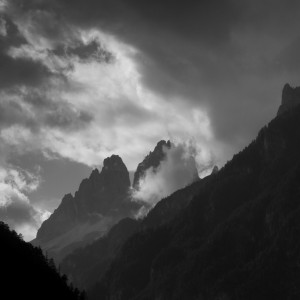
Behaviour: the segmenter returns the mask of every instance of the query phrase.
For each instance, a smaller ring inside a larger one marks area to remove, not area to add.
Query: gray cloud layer
[[[246,144],[261,126],[274,115],[280,100],[280,89],[287,80],[297,85],[299,46],[300,1],[289,0],[285,1],[281,0],[245,1],[230,0],[220,1],[212,0],[164,1],[118,0],[89,0],[85,1],[73,0],[36,1],[12,0],[19,15],[23,11],[38,11],[38,16],[51,15],[57,23],[51,26],[47,22],[39,29],[45,35],[55,40],[60,40],[62,36],[70,36],[71,29],[67,24],[72,24],[78,28],[99,28],[140,49],[137,59],[144,85],[151,89],[164,95],[180,97],[191,107],[200,107],[209,113],[216,136],[224,142],[233,145],[233,151]],[[70,53],[76,53],[83,56],[96,46],[92,43],[84,51],[70,47]],[[62,26],[60,32],[58,24]]]
[[[174,95],[183,97],[188,105],[201,107],[208,110],[217,136],[227,142],[239,145],[245,143],[253,136],[260,126],[273,116],[280,101],[279,96],[282,85],[288,80],[296,84],[297,74],[299,70],[298,61],[300,6],[299,2],[291,0],[242,1],[231,0],[221,1],[168,1],[137,1],[133,0],[97,1],[92,0],[80,1],[56,0],[53,5],[39,0],[42,9],[59,9],[61,17],[80,27],[87,28],[96,26],[141,49],[139,64],[145,85],[165,95]],[[35,0],[31,4],[27,3],[27,9],[37,4]]]
[[[197,0],[176,1],[166,0],[51,0],[9,0],[0,18],[0,143],[14,142],[16,138],[13,131],[3,131],[15,126],[31,131],[14,147],[21,150],[22,142],[32,144],[35,151],[50,148],[59,156],[91,166],[94,161],[112,149],[125,151],[134,150],[129,156],[136,157],[156,142],[157,134],[164,134],[162,127],[175,128],[177,133],[186,128],[203,133],[207,131],[221,145],[219,155],[222,163],[255,136],[258,129],[274,116],[279,105],[281,88],[286,81],[298,86],[300,66],[300,2],[293,0]],[[97,30],[138,51],[128,54],[126,47],[118,45],[123,57],[133,62],[138,72],[132,72],[133,64],[115,64],[115,55],[98,39],[82,40],[82,32]],[[23,220],[33,219],[34,210],[28,202],[14,202],[5,213],[10,219]],[[152,107],[143,103],[146,93],[140,93],[140,80],[145,89],[158,102]],[[199,118],[199,128],[195,128],[195,122],[188,123],[194,112],[204,111]],[[93,63],[116,66],[114,70],[96,68]],[[96,73],[94,83],[87,70],[86,65]],[[203,161],[209,161],[206,151],[202,151]],[[206,139],[201,137],[197,142],[206,144]],[[144,136],[143,145],[136,141]],[[0,1],[0,10],[4,1]],[[171,111],[173,106],[176,113]]]

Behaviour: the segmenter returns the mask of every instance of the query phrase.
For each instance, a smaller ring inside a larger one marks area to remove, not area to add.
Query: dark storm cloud
[[[157,1],[137,0],[92,0],[82,1],[78,0],[30,1],[15,0],[29,9],[39,6],[41,10],[55,11],[66,21],[76,25],[80,28],[99,28],[136,47],[141,52],[136,56],[144,85],[166,96],[180,97],[191,107],[197,106],[208,111],[217,138],[233,145],[235,151],[254,137],[259,127],[274,116],[280,101],[281,88],[285,82],[289,81],[294,85],[299,84],[297,75],[299,55],[300,2],[293,0],[284,1],[280,0],[247,1],[227,0],[176,1],[166,0]]]
[[[29,203],[13,199],[11,203],[6,206],[2,207],[0,207],[0,219],[5,222],[7,222],[10,226],[14,227],[20,225],[28,223],[33,223],[33,225],[36,225],[34,219],[35,214],[36,216],[36,212],[34,209]]]
[[[38,86],[44,82],[45,78],[49,78],[49,76],[53,75],[51,71],[47,70],[49,69],[39,62],[33,61],[31,59],[21,58],[17,58],[15,59],[5,54],[0,53],[0,67],[1,65],[0,74],[0,88],[9,88],[20,85],[33,86]]]
[[[19,91],[15,89],[13,95],[6,94],[2,94],[2,100],[0,103],[0,129],[14,125],[20,125],[28,128],[34,131],[36,131],[44,127],[59,128],[63,130],[76,130],[83,128],[93,120],[93,117],[91,113],[76,109],[70,104],[58,99],[52,99],[47,96],[47,94],[42,91],[32,91],[27,92]]]
[[[66,57],[71,56],[75,56],[77,57],[84,62],[92,61],[103,62],[109,63],[112,62],[114,57],[112,53],[108,51],[95,40],[94,40],[87,44],[83,44],[82,42],[78,42],[77,45],[73,46],[60,46],[53,50],[53,53],[56,55]]]
[[[197,36],[208,42],[219,44],[222,40],[227,39],[231,27],[239,19],[240,7],[236,1],[231,1],[203,0],[197,1],[193,0],[181,1],[164,0],[160,1],[134,0],[91,0],[83,1],[55,0],[50,2],[46,1],[36,1],[12,0],[19,9],[27,11],[32,11],[38,9],[41,11],[56,11],[59,16],[82,26],[94,26],[99,23],[104,29],[111,31],[121,32],[125,35],[124,38],[131,36],[137,37],[136,42],[142,38],[137,36],[139,31],[152,30],[154,26],[162,32],[155,32],[156,35],[162,35],[165,31],[170,31],[188,38]]]
[[[1,23],[5,28],[5,34],[0,35],[0,89],[9,89],[17,86],[36,87],[40,87],[46,84],[51,80],[69,81],[66,74],[73,67],[72,56],[76,57],[85,62],[94,60],[98,62],[105,62],[110,63],[113,59],[113,55],[95,40],[85,44],[81,41],[77,31],[67,24],[65,20],[56,13],[51,10],[40,10],[36,8],[31,11],[23,11],[27,6],[19,5],[14,6],[12,1],[8,7],[7,11],[0,15]],[[27,47],[48,48],[48,56],[45,50],[45,60],[38,59],[39,51],[34,52],[29,56],[24,56],[14,57],[9,51],[12,49],[21,49]],[[66,65],[52,68],[49,67],[49,62],[55,60],[55,56],[64,56],[66,59]],[[47,43],[42,39],[46,37]]]
[[[27,43],[24,37],[22,36],[17,27],[9,18],[10,17],[4,15],[2,18],[5,20],[6,32],[5,36],[0,36],[0,88],[10,88],[18,85],[37,86],[43,83],[46,78],[53,75],[51,71],[44,65],[40,62],[35,61],[31,59],[25,58],[13,58],[7,53],[10,47],[18,47],[22,45],[26,45]]]

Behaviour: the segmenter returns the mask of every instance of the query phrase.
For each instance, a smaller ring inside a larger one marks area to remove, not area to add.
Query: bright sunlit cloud
[[[26,176],[13,169],[8,170],[5,160],[16,154],[20,156],[30,153],[42,153],[45,160],[64,159],[92,167],[100,167],[104,158],[116,153],[121,156],[129,170],[135,170],[137,165],[160,139],[169,139],[178,144],[193,140],[195,152],[193,156],[201,168],[207,168],[215,157],[213,148],[215,144],[214,137],[208,113],[204,107],[185,105],[187,98],[177,97],[172,93],[168,96],[154,91],[144,84],[140,58],[141,54],[139,49],[122,41],[111,34],[105,33],[99,29],[83,30],[65,23],[60,24],[61,31],[55,31],[57,21],[51,12],[36,11],[28,14],[14,14],[14,21],[26,42],[8,45],[5,54],[14,61],[21,61],[37,72],[29,79],[27,84],[19,84],[13,89],[4,89],[0,91],[2,100],[1,107],[4,116],[0,121],[0,140],[9,151],[5,151],[2,167],[2,174],[0,180],[2,211],[8,223],[22,233],[27,241],[32,238],[41,222],[49,216],[50,212],[42,208],[46,206],[41,203],[47,199],[42,199],[32,205],[29,194],[39,188],[41,178],[37,181],[29,171]],[[153,183],[170,175],[171,179],[178,169],[163,168],[167,171],[158,179],[146,180]],[[169,183],[169,189],[160,193],[156,198],[165,196],[181,186]],[[0,19],[0,33],[2,37],[6,35],[6,22]],[[5,2],[1,1],[0,7],[5,8]],[[141,192],[147,193],[146,184]],[[24,216],[21,223],[16,219]]]

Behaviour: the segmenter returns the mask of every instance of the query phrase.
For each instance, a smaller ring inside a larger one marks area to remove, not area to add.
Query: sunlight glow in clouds
[[[184,141],[191,138],[201,142],[201,148],[207,148],[201,151],[210,151],[207,145],[213,139],[207,114],[198,108],[193,110],[184,106],[182,99],[164,99],[144,87],[134,59],[137,51],[131,47],[117,41],[112,37],[96,31],[88,33],[82,33],[82,40],[86,43],[96,39],[105,41],[106,46],[115,56],[115,60],[109,64],[100,64],[96,61],[82,62],[77,59],[70,60],[73,67],[67,74],[70,84],[66,86],[57,86],[53,82],[52,89],[59,88],[59,94],[54,90],[47,91],[55,101],[65,102],[68,106],[72,105],[75,111],[84,111],[93,115],[93,120],[87,127],[67,132],[58,128],[41,127],[38,133],[17,126],[13,126],[2,131],[1,137],[7,142],[29,150],[35,148],[92,166],[100,165],[104,158],[114,153],[121,155],[129,169],[135,169],[137,164],[154,144],[162,138],[170,138],[175,141]],[[40,49],[36,54],[34,48],[11,49],[11,55],[33,57],[42,61],[47,65],[53,64],[53,58],[47,58]]]
[[[170,139],[178,144],[193,140],[196,151],[194,155],[200,169],[209,167],[214,156],[211,150],[214,142],[210,121],[206,112],[198,107],[193,108],[185,106],[185,99],[163,96],[151,90],[144,85],[137,57],[140,53],[137,49],[118,40],[113,36],[97,30],[82,31],[66,26],[61,36],[52,39],[43,36],[42,27],[32,26],[38,23],[41,18],[52,19],[52,14],[20,16],[15,21],[28,43],[9,47],[6,53],[15,60],[27,60],[43,65],[50,73],[42,79],[37,87],[20,86],[14,90],[1,91],[1,96],[5,104],[6,113],[0,133],[1,141],[20,155],[33,152],[41,152],[47,160],[61,158],[80,163],[93,167],[101,165],[104,158],[116,153],[121,156],[129,170],[135,170],[137,165],[160,139]],[[30,193],[38,188],[39,181],[32,182],[29,173],[24,178],[16,171],[8,170],[3,167],[0,179],[0,188],[3,194],[1,201],[2,212],[8,223],[23,234],[26,240],[32,239],[39,225],[50,214],[40,205],[30,203]],[[184,174],[189,178],[184,159],[173,149],[163,166],[155,176],[149,169],[139,196],[153,205],[162,197],[166,196],[189,183],[177,175]],[[93,52],[89,58],[83,48],[92,49],[97,45],[102,48],[98,58]],[[152,188],[158,188],[159,193],[146,200],[146,196]],[[106,62],[105,51],[112,53],[112,59]],[[64,43],[60,51],[56,49],[60,43]],[[15,216],[23,221],[16,222]],[[64,40],[67,33],[69,39]],[[177,157],[182,164],[178,164]]]
[[[279,105],[281,88],[286,81],[299,86],[299,55],[300,43],[298,31],[300,19],[299,1],[261,1],[193,1],[188,4],[183,1],[174,1],[170,7],[169,1],[111,1],[0,0],[0,144],[10,148],[2,157],[4,161],[0,166],[6,169],[9,157],[39,154],[47,161],[57,158],[70,164],[80,162],[88,166],[100,166],[104,158],[114,153],[120,155],[129,169],[134,170],[137,165],[160,139],[169,139],[178,144],[190,140],[194,142],[200,174],[208,172],[212,164],[221,165],[256,136],[258,129],[274,116]]]

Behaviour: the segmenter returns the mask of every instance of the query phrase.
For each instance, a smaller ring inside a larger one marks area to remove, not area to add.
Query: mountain
[[[163,199],[153,208],[143,220],[128,219],[128,218],[122,220],[111,228],[109,232],[101,238],[94,242],[86,246],[76,250],[65,257],[61,262],[61,269],[71,280],[75,285],[81,288],[88,288],[100,279],[108,269],[112,261],[118,254],[125,241],[133,234],[146,228],[156,227],[167,222],[176,216],[182,209],[186,207],[198,189],[198,185],[194,183],[185,189],[181,189],[174,193],[170,196]],[[149,168],[158,168],[160,164],[166,157],[165,149],[170,149],[172,145],[168,140],[168,142],[161,140],[156,146],[152,153],[146,156],[142,163],[139,164],[135,175],[137,184]],[[194,176],[193,181],[200,177]],[[195,172],[197,172],[194,164]]]
[[[149,213],[144,219],[140,220],[125,218],[111,228],[108,233],[94,242],[84,247],[77,249],[68,255],[62,260],[60,265],[61,269],[70,279],[76,287],[87,289],[97,282],[105,273],[108,270],[111,263],[120,252],[121,248],[128,238],[134,234],[147,228],[154,228],[159,226],[168,222],[176,216],[188,205],[192,198],[197,192],[201,185],[194,183],[184,189],[179,190],[168,197],[160,201]],[[207,178],[202,180],[202,184],[205,184]]]
[[[292,88],[289,84],[285,84],[285,85],[282,92],[282,102],[278,110],[277,116],[278,115],[280,115],[294,108],[298,105],[300,104],[300,87]]]
[[[157,169],[160,164],[166,157],[166,150],[171,148],[172,145],[170,141],[160,140],[157,144],[153,151],[150,152],[138,166],[134,174],[133,185],[133,189],[138,189],[140,180],[144,177],[147,170],[151,168],[153,168],[153,170]]]
[[[74,249],[87,243],[103,235],[116,223],[122,218],[130,216],[139,206],[130,200],[129,194],[130,182],[128,170],[120,157],[115,154],[104,160],[101,172],[96,169],[92,172],[89,178],[83,180],[74,196],[68,194],[64,196],[59,206],[53,213],[48,220],[44,221],[37,233],[37,237],[32,243],[40,246],[59,262],[63,257]]]
[[[105,236],[82,248],[77,249],[65,257],[62,261],[60,265],[62,272],[68,275],[69,278],[75,286],[86,289],[100,279],[108,269],[111,262],[115,258],[124,242],[139,229],[140,222],[137,220],[129,218],[124,218],[111,228],[111,229]]]
[[[56,269],[52,260],[47,259],[39,248],[34,247],[30,244],[23,241],[22,238],[13,231],[10,231],[8,226],[4,223],[0,221],[0,258],[1,270],[0,274],[1,290],[1,299],[25,299],[38,300],[42,299],[47,300],[59,299],[70,300],[83,300],[84,298],[79,291],[68,286],[66,277],[59,274]]]
[[[205,299],[254,299],[300,299],[300,201],[300,156],[300,106],[294,106],[279,115],[260,131],[256,139],[216,173],[194,184],[196,193],[191,195],[184,189],[180,198],[183,203],[185,198],[192,198],[183,209],[167,222],[155,227],[146,228],[134,234],[125,242],[106,273],[98,283],[88,290],[89,299]]]
[[[132,190],[130,186],[130,182],[128,170],[120,157],[116,155],[112,155],[111,157],[104,160],[101,172],[96,169],[92,172],[89,178],[83,180],[74,196],[70,194],[66,194],[63,198],[61,203],[48,220],[44,222],[38,231],[36,239],[32,241],[33,245],[41,246],[58,263],[75,249],[79,248],[91,243],[107,233],[111,227],[123,218],[133,216],[143,204],[132,201],[131,196]],[[172,147],[171,141],[163,141],[158,142],[154,150],[150,152],[138,166],[134,175],[133,190],[139,188],[139,182],[145,175],[147,170],[151,169],[155,172],[166,158],[166,151]],[[197,171],[194,160],[189,162],[189,166],[194,166],[195,175],[192,180],[198,179]],[[70,274],[72,278],[76,278],[76,275]]]

